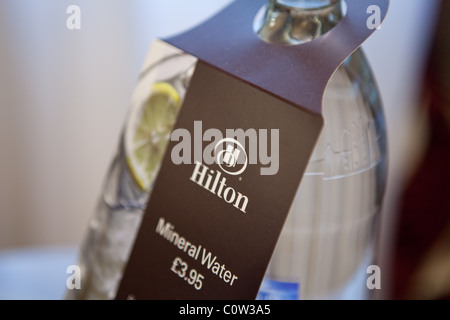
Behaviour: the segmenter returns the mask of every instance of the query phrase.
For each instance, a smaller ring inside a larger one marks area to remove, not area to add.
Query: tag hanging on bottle
[[[179,36],[154,44],[149,54],[187,52],[198,60],[174,130],[178,138],[170,142],[155,183],[128,263],[117,294],[116,299],[255,299],[288,212],[323,124],[321,109],[322,98],[329,79],[346,58],[360,46],[374,31],[368,24],[370,6],[378,6],[381,22],[387,12],[388,0],[346,0],[347,12],[342,21],[325,35],[305,44],[293,46],[280,46],[263,42],[252,30],[253,19],[266,0],[250,1],[238,0],[211,19],[198,27]]]

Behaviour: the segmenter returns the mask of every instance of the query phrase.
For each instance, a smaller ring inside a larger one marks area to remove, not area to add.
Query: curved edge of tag
[[[334,73],[344,61],[368,39],[380,26],[386,17],[389,5],[389,0],[345,0],[347,7],[347,13],[340,23],[324,35],[310,42],[298,45],[288,46],[283,46],[266,43],[253,32],[253,22],[257,12],[266,4],[266,0],[249,1],[245,0],[237,0],[207,21],[182,34],[162,40],[192,55],[206,63],[245,82],[309,112],[322,114],[322,101],[326,86]],[[289,59],[279,59],[280,56],[290,55]],[[270,64],[270,69],[264,66]]]

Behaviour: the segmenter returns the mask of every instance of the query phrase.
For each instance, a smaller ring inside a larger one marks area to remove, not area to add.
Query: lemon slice
[[[170,84],[166,82],[157,82],[152,87],[151,93],[149,97],[133,117],[128,125],[125,142],[126,156],[127,163],[134,178],[141,189],[148,192],[156,176],[167,147],[181,104],[179,95],[175,88]]]

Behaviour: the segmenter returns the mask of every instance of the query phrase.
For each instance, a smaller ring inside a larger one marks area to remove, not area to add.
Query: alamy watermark
[[[279,129],[261,129],[257,130],[252,128],[244,130],[240,128],[234,129],[227,129],[223,131],[213,128],[203,131],[203,125],[202,121],[195,121],[193,133],[188,130],[183,128],[175,129],[171,135],[171,141],[178,142],[171,150],[171,157],[172,161],[175,165],[186,164],[195,164],[200,163],[207,165],[217,164],[223,172],[229,175],[237,176],[241,174],[246,170],[248,165],[261,164],[260,175],[274,175],[278,173],[279,169]]]
[[[71,5],[67,7],[66,12],[68,16],[66,20],[66,25],[67,29],[72,30],[80,30],[81,28],[81,8],[77,5]]]
[[[76,5],[69,5],[66,10],[66,13],[68,16],[66,20],[66,25],[67,29],[72,30],[81,30],[81,10],[80,6]],[[366,9],[366,14],[370,15],[367,20],[366,24],[368,29],[381,29],[381,8],[377,5],[371,5]]]
[[[366,272],[368,276],[366,282],[366,287],[370,290],[381,290],[381,268],[377,265],[371,265],[367,267]],[[71,265],[67,267],[66,272],[69,275],[66,281],[66,285],[68,290],[81,290],[81,268],[77,265]],[[129,296],[127,299],[134,300],[134,296]]]
[[[67,267],[66,272],[69,275],[66,281],[66,283],[67,289],[72,290],[80,290],[81,288],[81,270],[79,266],[77,265],[71,265]]]
[[[371,265],[366,269],[366,273],[369,275],[366,281],[366,285],[369,290],[372,290],[377,289],[377,290],[381,289],[381,268],[377,265]]]
[[[376,29],[381,29],[381,8],[377,5],[372,5],[367,8],[366,13],[370,15],[366,22],[367,28],[371,30]]]

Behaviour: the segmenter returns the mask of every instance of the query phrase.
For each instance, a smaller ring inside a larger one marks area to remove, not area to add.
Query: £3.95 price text
[[[204,276],[201,274],[196,271],[198,270],[192,269],[189,270],[189,267],[187,263],[183,261],[180,257],[177,257],[173,260],[172,265],[170,270],[184,280],[190,285],[191,285],[197,290],[201,290],[203,283]]]

